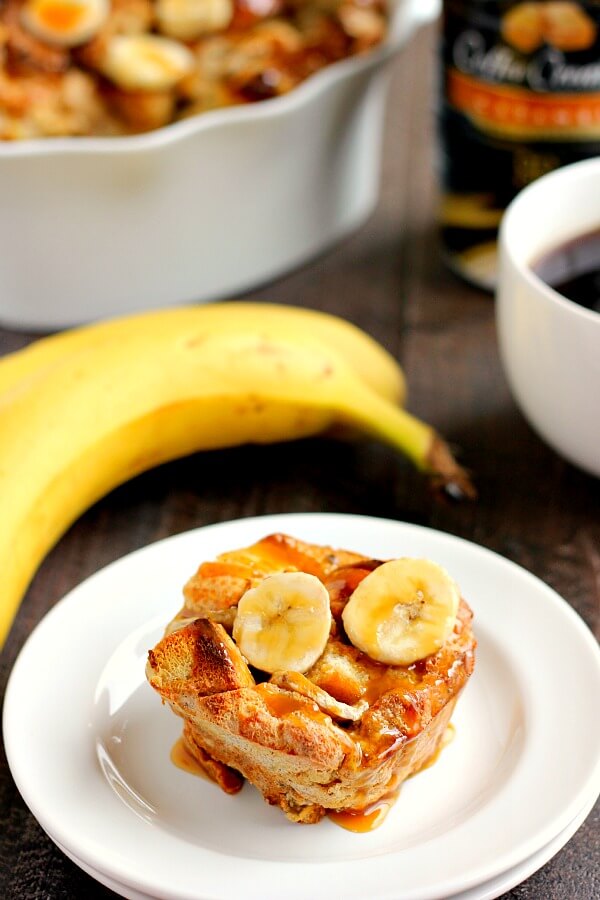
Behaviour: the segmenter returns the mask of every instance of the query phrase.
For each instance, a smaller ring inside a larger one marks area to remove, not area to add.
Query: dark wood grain
[[[600,483],[564,463],[534,435],[513,404],[500,368],[496,347],[491,299],[456,280],[441,264],[435,235],[435,144],[432,125],[434,36],[431,30],[421,35],[396,63],[388,111],[381,203],[367,227],[328,255],[255,295],[261,299],[308,306],[345,316],[372,333],[402,361],[408,375],[411,408],[436,425],[462,452],[462,460],[475,472],[481,499],[473,506],[434,501],[423,479],[388,449],[368,442],[339,445],[331,440],[312,440],[285,445],[211,452],[161,467],[116,490],[81,518],[44,562],[24,601],[0,661],[0,689],[3,695],[8,673],[25,638],[47,610],[69,589],[103,565],[156,539],[207,523],[262,513],[323,510],[377,515],[427,525],[464,537],[500,552],[536,574],[565,596],[598,636],[600,627]],[[55,848],[25,807],[10,777],[3,752],[0,761],[0,898],[107,898],[113,895],[87,877]],[[572,840],[548,865],[505,897],[515,899],[590,900],[600,896],[600,809],[598,805]],[[32,336],[0,330],[0,353],[24,346]]]

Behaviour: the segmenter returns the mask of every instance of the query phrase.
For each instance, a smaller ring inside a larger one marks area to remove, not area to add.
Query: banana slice
[[[331,624],[331,616],[328,591],[315,576],[301,572],[287,572],[269,576],[244,594],[240,600],[233,628],[233,636],[239,648],[250,664],[263,671],[271,673],[281,670],[293,670],[300,673],[307,671],[322,654],[328,640]]]
[[[107,43],[106,52],[102,62],[102,72],[116,84],[126,90],[157,91],[170,90],[195,67],[193,54],[183,45],[173,40],[150,34],[136,34],[134,35],[116,35]]]
[[[385,563],[368,575],[355,590],[341,615],[347,635],[355,646],[379,662],[405,666],[436,652],[451,634],[455,623],[460,597],[458,586],[443,568],[429,560],[404,558]]]
[[[233,17],[234,9],[232,0],[157,0],[156,13],[159,29],[163,34],[182,40],[192,40],[202,35],[226,29],[229,25]]]
[[[354,707],[338,700],[300,673],[292,671],[275,672],[269,682],[281,688],[299,693],[316,703],[322,711],[327,713],[333,718],[343,721],[358,722],[369,707],[368,701],[360,700]]]
[[[85,43],[97,34],[108,17],[109,9],[109,0],[27,0],[21,10],[21,20],[23,25],[30,33],[46,42],[66,47],[72,47]]]

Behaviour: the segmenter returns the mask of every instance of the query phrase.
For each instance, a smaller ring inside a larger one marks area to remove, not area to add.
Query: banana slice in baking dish
[[[156,14],[159,30],[167,36],[182,40],[192,40],[203,35],[226,29],[231,22],[234,12],[234,6],[232,0],[157,0],[156,7]]]
[[[21,11],[21,20],[25,29],[38,38],[51,44],[66,47],[74,47],[89,41],[101,29],[109,14],[109,0],[26,0]]]
[[[430,560],[403,558],[385,563],[373,571],[357,586],[342,613],[344,627],[351,642],[374,660],[391,665],[406,666],[436,652],[450,636],[454,627],[460,599],[458,586],[443,568]]]
[[[103,74],[124,90],[156,91],[169,90],[194,69],[194,56],[186,46],[172,39],[150,34],[133,34],[131,35],[115,35],[108,41],[101,67]]]

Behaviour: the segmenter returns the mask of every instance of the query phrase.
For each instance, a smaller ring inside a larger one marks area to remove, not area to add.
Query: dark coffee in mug
[[[600,228],[569,241],[549,251],[532,265],[533,271],[547,284],[563,296],[582,307],[600,313]]]

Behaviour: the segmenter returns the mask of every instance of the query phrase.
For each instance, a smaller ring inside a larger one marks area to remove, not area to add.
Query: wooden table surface
[[[0,688],[3,696],[10,667],[30,630],[62,595],[98,568],[150,542],[204,524],[257,514],[298,511],[332,511],[374,515],[431,526],[489,547],[530,570],[562,594],[598,635],[600,587],[600,483],[562,461],[536,437],[515,407],[503,378],[496,347],[492,299],[455,279],[440,261],[435,231],[434,32],[423,32],[395,65],[388,110],[381,200],[375,215],[361,231],[321,259],[252,296],[266,300],[313,307],[346,317],[376,336],[402,362],[408,376],[411,409],[432,422],[462,453],[462,460],[474,471],[481,498],[475,505],[435,501],[419,474],[387,448],[368,442],[341,446],[332,440],[317,439],[284,445],[211,452],[161,467],[112,492],[76,523],[44,562],[23,603],[0,661]],[[82,873],[47,838],[23,803],[10,776],[3,751],[0,761],[0,898],[105,898],[115,896]],[[600,897],[600,805],[554,860],[505,897],[586,900]],[[0,354],[26,345],[34,336],[0,330]]]

